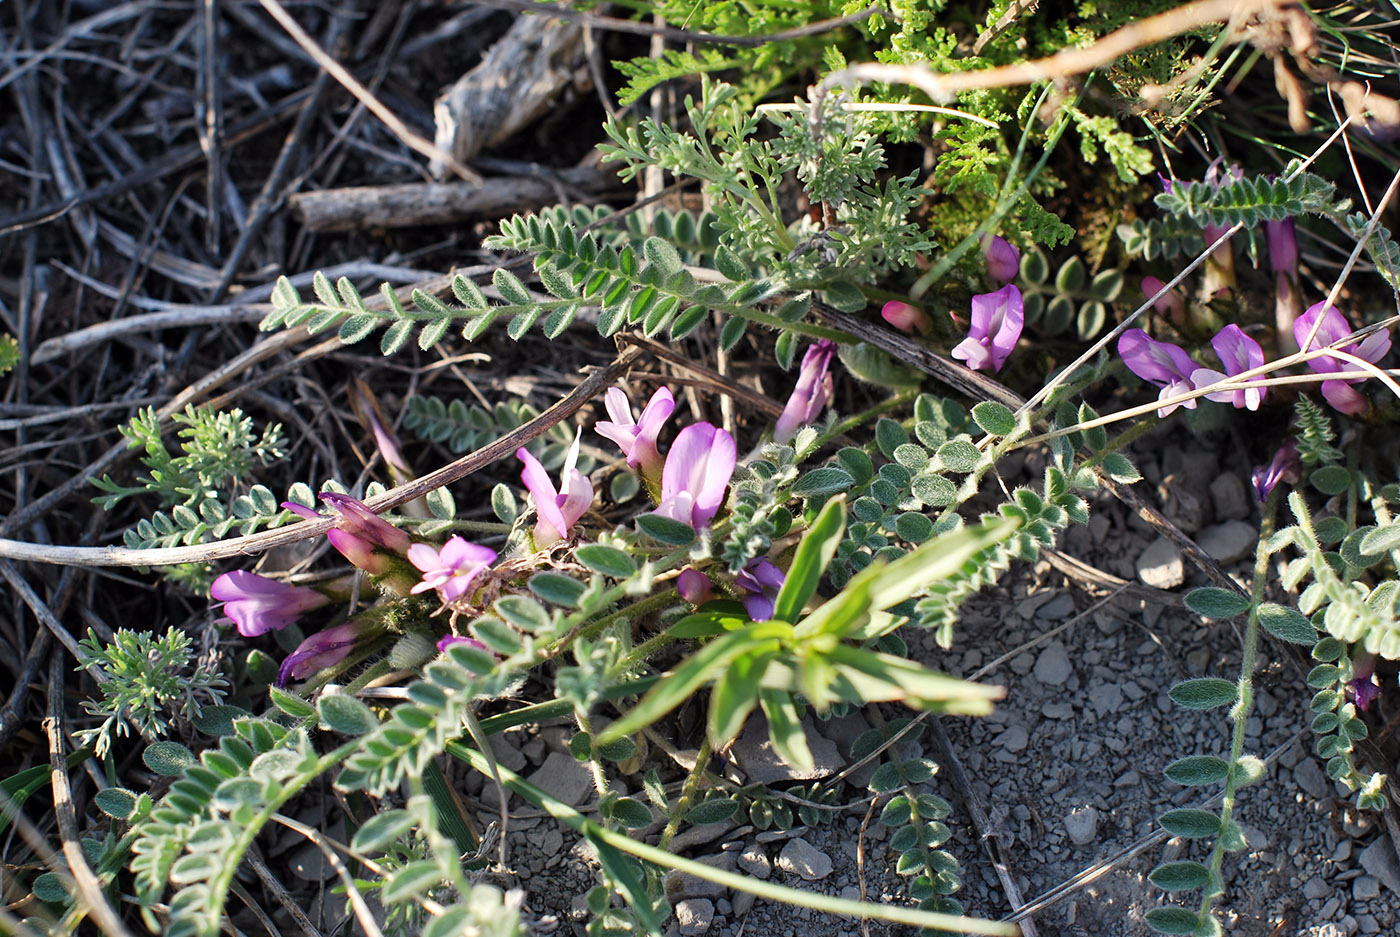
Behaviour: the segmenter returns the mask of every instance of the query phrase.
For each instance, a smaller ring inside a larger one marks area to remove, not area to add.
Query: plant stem
[[[954,915],[926,912],[911,908],[848,900],[759,880],[706,865],[632,839],[621,833],[607,829],[504,767],[500,771],[504,784],[530,803],[545,810],[558,820],[596,844],[600,843],[649,862],[760,897],[822,912],[846,915],[860,920],[876,919],[938,930],[1004,937],[1018,937],[1020,929],[1017,925]],[[449,753],[469,763],[478,770],[486,770],[485,758],[478,752],[453,741],[446,746]]]
[[[1255,667],[1259,627],[1259,608],[1265,597],[1270,554],[1266,546],[1274,531],[1278,495],[1276,490],[1271,492],[1264,507],[1251,587],[1250,606],[1246,627],[1238,687],[1238,699],[1231,713],[1233,722],[1229,766],[1221,808],[1221,833],[1230,822],[1241,780],[1238,767],[1243,751],[1247,718],[1252,705],[1252,679]],[[1226,850],[1223,839],[1217,839],[1213,848],[1209,865],[1213,881],[1219,881]],[[1216,889],[1208,887],[1202,899],[1201,910],[1202,920],[1209,913]]]
[[[665,851],[674,836],[695,795],[704,776],[711,753],[711,747],[707,736],[702,739],[696,755],[695,763],[685,780],[676,805],[662,833],[658,846]]]

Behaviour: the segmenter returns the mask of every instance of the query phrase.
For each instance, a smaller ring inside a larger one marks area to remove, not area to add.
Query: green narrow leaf
[[[1009,408],[999,402],[991,401],[983,401],[972,408],[972,416],[977,425],[990,434],[1005,436],[1014,432],[1016,427],[1015,415]]]
[[[795,702],[788,692],[761,688],[759,692],[759,702],[768,720],[770,736],[775,751],[784,762],[802,772],[811,772],[815,767],[815,762],[798,717]]]
[[[1229,775],[1229,762],[1216,756],[1199,755],[1184,757],[1173,762],[1164,769],[1165,775],[1171,780],[1184,786],[1202,786],[1223,782]]]
[[[827,502],[800,543],[775,602],[774,618],[789,622],[796,622],[803,608],[814,593],[822,575],[831,561],[845,531],[847,515],[845,496],[837,496]]]
[[[536,574],[530,579],[528,584],[531,591],[545,601],[565,607],[576,607],[586,589],[586,585],[571,577],[559,573],[542,572]]]
[[[1306,616],[1295,610],[1275,603],[1264,603],[1259,607],[1258,616],[1260,625],[1274,637],[1287,642],[1312,647],[1318,639],[1318,632]]]
[[[1145,918],[1147,925],[1159,933],[1171,935],[1193,935],[1200,923],[1199,914],[1185,908],[1172,906],[1154,908],[1146,911]]]
[[[521,280],[508,270],[504,268],[497,268],[494,272],[492,277],[493,283],[504,299],[512,305],[528,307],[535,305],[532,296]]]
[[[708,716],[708,736],[713,749],[722,751],[737,737],[756,704],[760,683],[769,663],[777,656],[773,653],[761,654],[749,653],[735,659],[717,681],[711,692]]]
[[[401,868],[388,879],[379,893],[380,900],[385,904],[392,904],[422,896],[430,889],[441,883],[443,879],[441,871],[436,862],[431,860],[420,860],[409,863]]]
[[[317,705],[321,726],[344,735],[361,735],[379,727],[380,722],[366,705],[350,695],[337,693],[321,696]]]
[[[144,750],[142,758],[147,767],[157,774],[168,777],[180,777],[186,768],[196,763],[196,758],[190,750],[180,743],[168,740],[163,740],[152,743]]]
[[[1160,865],[1149,874],[1148,878],[1156,886],[1168,892],[1184,891],[1203,887],[1209,880],[1209,869],[1201,863],[1192,861],[1180,861]]]
[[[1194,808],[1177,808],[1165,812],[1159,818],[1159,824],[1172,836],[1186,838],[1202,838],[1213,837],[1219,834],[1221,827],[1221,817],[1212,812]]]
[[[1183,681],[1172,686],[1169,691],[1170,698],[1179,705],[1189,709],[1204,710],[1234,703],[1238,697],[1238,689],[1236,683],[1221,678],[1207,677]]]
[[[636,520],[636,525],[645,535],[660,543],[675,546],[684,546],[694,541],[696,532],[688,524],[656,514],[642,514]]]
[[[1196,588],[1185,597],[1186,606],[1198,614],[1208,618],[1223,619],[1234,617],[1247,611],[1251,605],[1249,597],[1240,593],[1216,587]]]
[[[613,547],[597,544],[591,544],[578,547],[574,554],[578,561],[591,570],[618,580],[630,578],[636,571],[636,564],[632,557],[624,551]]]

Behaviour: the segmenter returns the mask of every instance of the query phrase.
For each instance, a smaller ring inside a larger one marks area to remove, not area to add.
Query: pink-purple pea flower
[[[676,582],[677,591],[681,598],[692,605],[698,606],[715,598],[715,591],[713,583],[708,576],[692,568],[687,568],[680,573]]]
[[[755,621],[765,621],[771,619],[775,608],[776,599],[785,580],[785,573],[767,559],[758,559],[750,563],[735,576],[735,585],[747,595],[741,599],[751,619]]]
[[[590,480],[576,468],[580,442],[577,433],[561,472],[559,490],[555,487],[541,463],[525,448],[518,449],[516,455],[524,465],[520,478],[534,499],[538,517],[534,532],[535,548],[542,549],[565,538],[574,524],[586,513],[593,501],[593,491]]]
[[[451,603],[467,592],[475,579],[497,559],[497,553],[490,548],[472,543],[459,536],[452,536],[439,550],[426,543],[416,543],[409,547],[407,555],[410,562],[423,573],[422,581],[409,590],[415,594],[435,589],[443,603]]]
[[[697,530],[707,527],[723,502],[725,493],[736,466],[736,443],[729,433],[708,423],[703,422],[690,425],[681,431],[666,457],[662,479],[660,503],[654,513],[686,524]]]
[[[392,571],[395,565],[392,556],[404,556],[411,541],[408,534],[381,519],[362,502],[352,497],[332,492],[323,492],[320,497],[339,514],[339,525],[327,532],[327,539],[351,564],[378,577]],[[308,519],[319,519],[322,515],[312,509],[290,501],[282,502],[282,507]]]
[[[356,649],[384,632],[383,626],[364,619],[352,619],[344,623],[321,631],[305,639],[282,663],[275,684],[281,687],[293,680],[301,680],[338,663]]]
[[[897,300],[891,300],[882,307],[881,315],[890,325],[906,333],[925,333],[930,329],[932,324],[928,315],[920,308],[911,304]]]
[[[611,420],[596,422],[595,429],[599,434],[617,444],[622,451],[629,467],[639,471],[650,484],[657,485],[664,464],[657,448],[658,435],[675,408],[675,400],[669,388],[663,386],[657,389],[638,418],[634,421],[627,395],[619,388],[610,388],[605,395],[605,408]]]
[[[446,653],[449,648],[455,645],[465,645],[489,652],[489,648],[481,642],[469,637],[451,634],[446,635],[437,642],[437,647],[440,652]]]
[[[1265,360],[1261,346],[1236,325],[1232,324],[1220,330],[1212,339],[1211,343],[1213,348],[1225,367],[1225,373],[1201,367],[1192,373],[1191,380],[1198,390],[1228,377],[1261,367]],[[1258,409],[1266,393],[1266,388],[1259,386],[1243,386],[1214,392],[1206,395],[1209,400],[1230,403],[1237,408]]]
[[[1299,260],[1295,220],[1289,218],[1282,221],[1264,223],[1267,239],[1270,265],[1275,275],[1275,327],[1280,351],[1285,354],[1293,353],[1298,347],[1293,328],[1302,310],[1302,296],[1298,281],[1298,266]]]
[[[1391,340],[1388,330],[1374,332],[1359,343],[1338,344],[1353,332],[1343,313],[1321,301],[1310,308],[1294,322],[1294,334],[1300,348],[1306,352],[1334,345],[1340,351],[1374,364],[1390,352]],[[1321,389],[1324,398],[1338,411],[1354,416],[1364,413],[1368,407],[1367,399],[1351,385],[1363,382],[1365,378],[1345,378],[1323,381]],[[1352,362],[1330,354],[1308,359],[1309,368],[1318,373],[1334,373],[1357,370],[1358,366]],[[1316,332],[1311,341],[1304,346],[1316,323]]]
[[[1016,286],[1009,284],[995,292],[973,296],[971,306],[971,324],[968,337],[952,350],[951,356],[964,361],[971,370],[991,370],[999,372],[1019,339],[1024,325],[1023,295]]]
[[[1143,329],[1129,329],[1120,336],[1117,349],[1125,365],[1138,377],[1161,388],[1159,399],[1164,400],[1194,390],[1190,375],[1199,368],[1186,352],[1175,344],[1153,340]],[[1193,410],[1196,406],[1195,397],[1181,402],[1167,405],[1157,411],[1159,417],[1164,418],[1181,405]]]
[[[836,344],[832,340],[822,339],[809,346],[801,364],[798,381],[775,425],[774,441],[780,443],[789,442],[802,425],[815,422],[831,397],[833,384],[829,369],[832,358],[836,350]]]
[[[1302,466],[1300,457],[1294,441],[1290,439],[1279,448],[1268,465],[1257,466],[1252,473],[1252,484],[1258,500],[1263,503],[1275,487],[1281,482],[1296,484],[1300,479]]]
[[[303,613],[327,604],[331,599],[312,588],[295,586],[273,580],[248,571],[236,570],[220,575],[211,585],[211,597],[224,603],[222,611],[235,623],[240,634],[251,637],[282,629],[295,622]]]
[[[1361,653],[1353,661],[1354,678],[1345,683],[1345,695],[1347,700],[1354,703],[1358,711],[1364,712],[1379,695],[1381,688],[1375,674],[1375,659],[1373,655]]]
[[[1153,307],[1158,314],[1165,317],[1176,326],[1180,327],[1185,323],[1186,315],[1185,301],[1177,291],[1171,290],[1162,293],[1165,286],[1164,282],[1157,278],[1149,275],[1142,278],[1141,287],[1144,297],[1149,298],[1162,294],[1154,303]]]
[[[983,248],[988,277],[995,285],[999,286],[1009,283],[1016,278],[1019,272],[1020,251],[1001,236],[984,235],[981,242]]]

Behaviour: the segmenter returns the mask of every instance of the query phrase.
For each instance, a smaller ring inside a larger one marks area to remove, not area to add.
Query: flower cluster
[[[990,280],[1006,284],[994,292],[974,295],[971,302],[971,317],[968,337],[951,350],[952,357],[963,360],[970,369],[999,372],[1020,338],[1024,325],[1024,305],[1021,290],[1009,281],[1014,278],[1019,268],[1019,251],[999,236],[984,240],[984,253]]]
[[[1196,390],[1202,390],[1233,376],[1263,368],[1266,360],[1261,345],[1233,323],[1222,328],[1210,342],[1225,371],[1198,366],[1184,350],[1171,343],[1154,340],[1142,329],[1127,329],[1119,339],[1118,352],[1127,368],[1139,377],[1163,389],[1159,397],[1163,400]],[[1357,371],[1361,366],[1358,362],[1374,364],[1390,351],[1391,341],[1388,331],[1377,331],[1358,343],[1343,343],[1353,331],[1344,316],[1333,307],[1318,302],[1291,324],[1299,348],[1308,353],[1333,348],[1338,354],[1321,354],[1307,359],[1308,366],[1317,373],[1326,374]],[[1322,395],[1334,409],[1349,415],[1360,415],[1368,409],[1367,399],[1353,386],[1366,380],[1360,376],[1327,380],[1322,383]],[[1205,394],[1208,399],[1256,411],[1266,396],[1266,387],[1251,382]],[[1195,399],[1166,405],[1157,411],[1163,418],[1178,406],[1194,407]]]

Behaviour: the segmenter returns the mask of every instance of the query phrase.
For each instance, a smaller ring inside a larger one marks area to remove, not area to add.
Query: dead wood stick
[[[55,653],[51,658],[49,674],[48,714],[44,721],[44,728],[48,736],[54,809],[62,843],[62,851],[87,913],[107,937],[133,937],[107,901],[100,882],[88,862],[81,847],[80,836],[67,773],[68,769],[62,735],[64,658]]]
[[[478,184],[463,182],[361,186],[294,194],[288,199],[298,218],[313,232],[332,232],[382,228],[396,228],[457,222],[475,218],[496,218],[516,212],[532,210],[559,202],[558,187],[547,179],[536,177],[491,177]],[[594,167],[577,167],[558,172],[560,183],[593,192],[605,186],[608,174]]]

